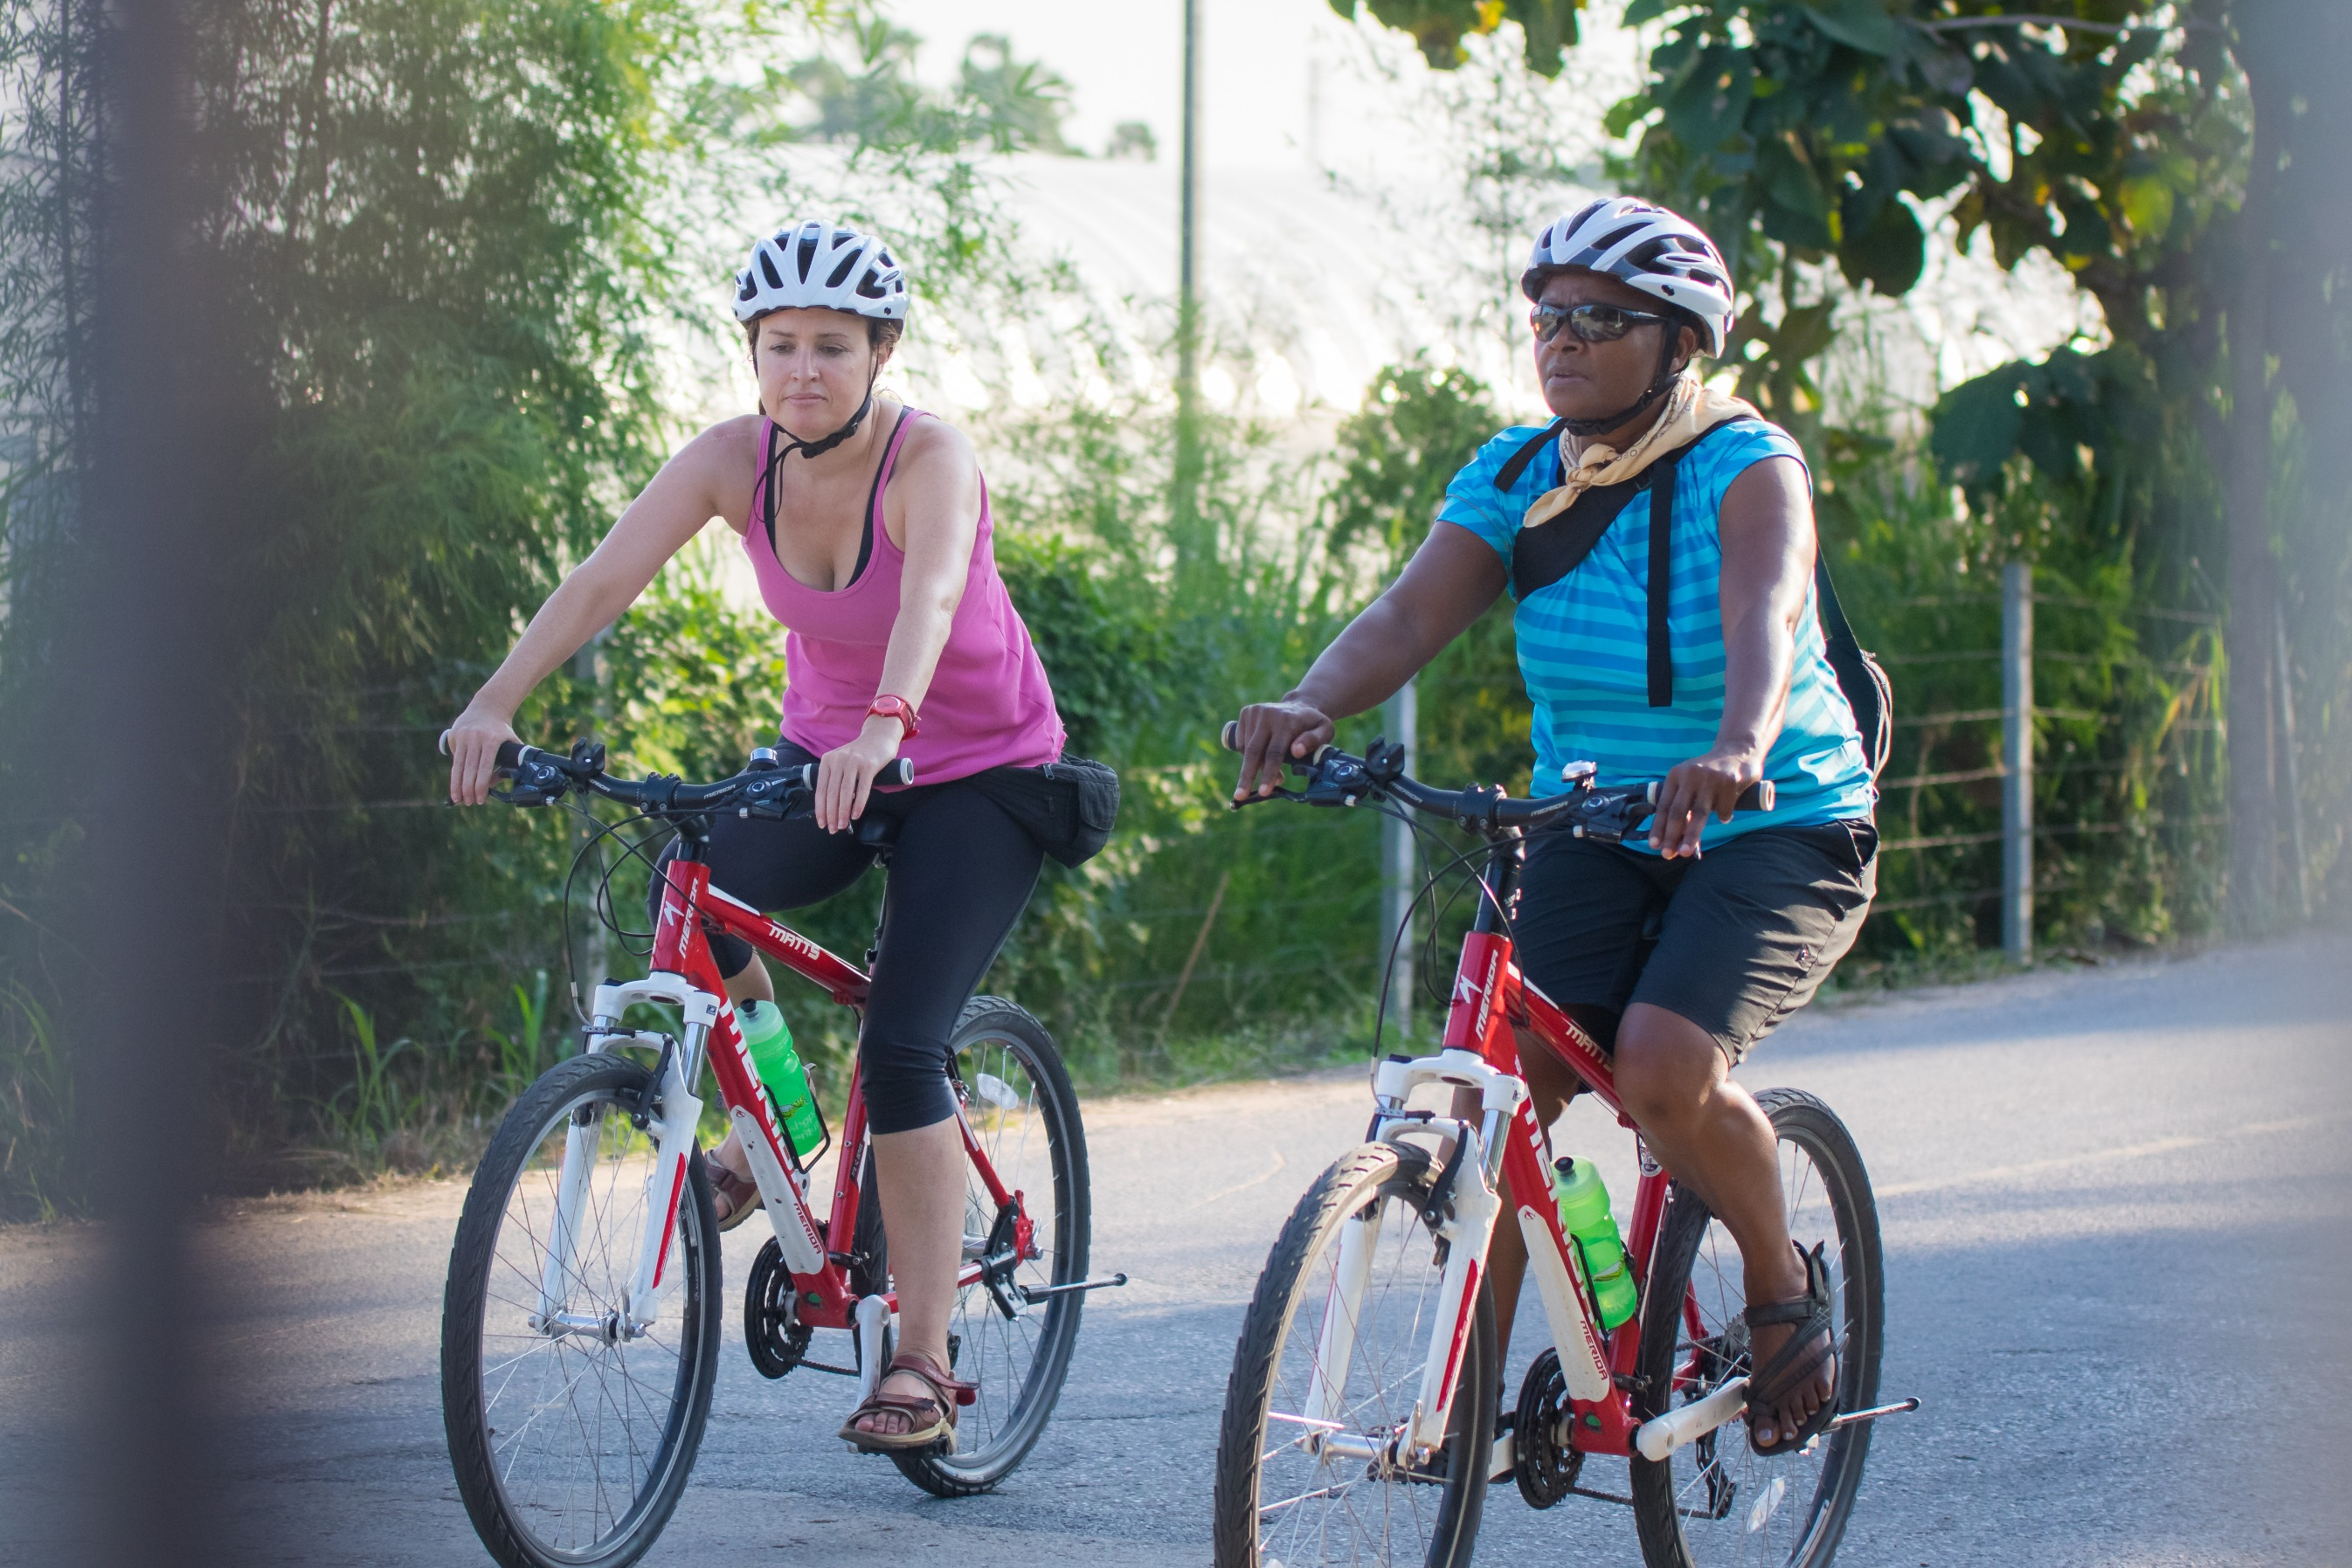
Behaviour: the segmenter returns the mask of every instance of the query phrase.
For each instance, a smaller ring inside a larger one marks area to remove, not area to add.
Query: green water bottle
[[[1633,1316],[1637,1307],[1637,1291],[1626,1261],[1621,1233],[1612,1213],[1609,1196],[1597,1168],[1589,1162],[1562,1157],[1554,1163],[1553,1176],[1556,1201],[1562,1224],[1578,1243],[1604,1329],[1614,1330]]]
[[[753,999],[736,1004],[739,1025],[756,1071],[768,1091],[783,1130],[796,1152],[805,1156],[816,1148],[824,1134],[805,1066],[798,1055],[780,1009],[773,1002]]]

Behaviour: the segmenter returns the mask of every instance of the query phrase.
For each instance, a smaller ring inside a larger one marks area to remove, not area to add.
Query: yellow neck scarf
[[[1585,490],[1631,480],[1658,458],[1692,443],[1717,425],[1742,416],[1760,417],[1756,408],[1743,399],[1706,388],[1694,371],[1685,370],[1670,392],[1664,412],[1646,432],[1622,454],[1604,443],[1593,443],[1578,457],[1564,433],[1559,442],[1565,477],[1559,486],[1543,494],[1531,504],[1522,523],[1525,528],[1534,528],[1567,511]]]

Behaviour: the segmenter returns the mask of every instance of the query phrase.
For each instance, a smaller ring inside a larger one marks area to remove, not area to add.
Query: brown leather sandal
[[[749,1176],[738,1175],[713,1156],[706,1161],[718,1218],[718,1230],[722,1233],[733,1229],[763,1206],[763,1198],[756,1185]]]
[[[919,1378],[930,1388],[929,1395],[912,1396],[883,1393],[880,1388],[851,1413],[837,1435],[853,1448],[866,1452],[906,1452],[943,1445],[945,1453],[955,1452],[956,1407],[976,1402],[977,1385],[955,1380],[929,1357],[917,1352],[896,1354],[884,1376],[904,1372]],[[901,1433],[859,1429],[856,1422],[877,1414],[892,1414],[905,1418],[908,1428]]]

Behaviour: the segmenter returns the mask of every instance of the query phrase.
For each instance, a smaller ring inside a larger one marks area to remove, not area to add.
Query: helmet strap
[[[776,459],[778,465],[795,452],[811,460],[832,451],[855,435],[873,406],[873,388],[878,377],[879,365],[878,361],[870,373],[865,396],[858,408],[843,425],[830,434],[814,441],[804,441],[777,422],[777,427],[786,438],[787,443]]]

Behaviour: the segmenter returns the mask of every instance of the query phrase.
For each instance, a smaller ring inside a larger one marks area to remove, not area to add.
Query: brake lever
[[[778,770],[759,779],[746,787],[737,804],[737,817],[748,820],[782,821],[792,814],[797,805],[805,804],[795,797],[814,795],[793,771]]]
[[[1276,786],[1270,793],[1255,793],[1231,800],[1227,803],[1226,810],[1236,811],[1248,805],[1265,803],[1278,800],[1303,803],[1309,799],[1306,793]]]
[[[488,799],[520,807],[541,807],[561,801],[568,791],[569,782],[561,769],[547,764],[527,764],[521,768],[506,771],[506,776],[514,781],[507,790],[488,790]]]

